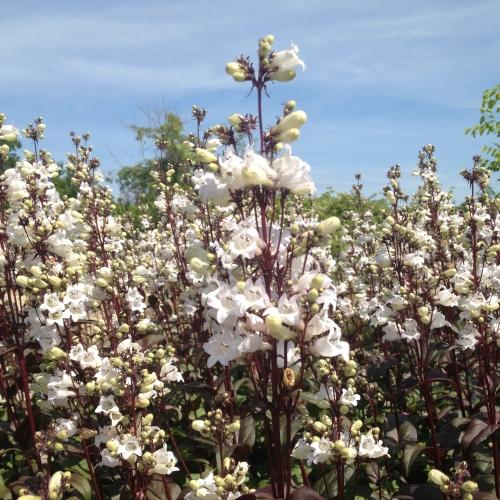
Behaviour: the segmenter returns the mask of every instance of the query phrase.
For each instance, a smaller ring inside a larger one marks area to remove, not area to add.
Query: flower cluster
[[[270,82],[289,82],[304,65],[296,46],[276,52],[272,35],[260,39],[256,64],[244,56],[227,64],[226,71],[237,82],[249,82],[257,100],[258,115],[231,113],[227,123],[203,128],[208,112],[194,105],[196,132],[185,137],[186,158],[179,165],[169,164],[164,154],[169,145],[158,139],[158,158],[151,171],[151,188],[155,198],[150,206],[138,206],[134,217],[119,210],[85,135],[71,134],[74,149],[62,168],[40,145],[46,126],[40,117],[20,131],[0,117],[0,391],[9,429],[8,487],[22,498],[56,499],[87,490],[98,500],[111,497],[211,499],[315,497],[344,498],[346,491],[381,498],[414,494],[413,477],[426,477],[448,495],[469,499],[476,488],[493,489],[489,476],[465,482],[465,470],[483,469],[498,477],[497,408],[500,271],[500,202],[488,189],[489,173],[476,161],[471,171],[463,171],[472,193],[459,208],[439,186],[433,146],[423,147],[415,173],[422,181],[412,200],[401,190],[399,166],[389,170],[385,206],[379,215],[368,210],[359,183],[355,188],[357,212],[318,217],[310,166],[292,153],[291,143],[298,139],[308,117],[292,99],[284,103],[279,116],[266,128],[263,109]],[[11,168],[2,168],[12,159],[10,146],[22,136],[32,144]],[[74,191],[62,197],[55,186],[63,170]],[[465,464],[451,480],[439,470],[465,460]]]

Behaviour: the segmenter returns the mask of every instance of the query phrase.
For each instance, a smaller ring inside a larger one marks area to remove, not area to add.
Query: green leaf
[[[92,489],[89,481],[80,474],[78,473],[72,472],[71,479],[71,484],[72,488],[76,490],[80,499],[85,500],[92,500]]]
[[[160,475],[155,475],[148,488],[146,496],[147,500],[167,500],[168,498],[164,488],[167,488],[171,499],[176,500],[180,496],[181,492],[181,488],[176,484],[165,480],[165,483]]]
[[[412,466],[417,458],[426,447],[424,444],[420,444],[416,443],[417,444],[408,444],[405,448],[403,454],[403,461],[405,473],[405,477],[408,477]]]
[[[498,424],[494,425],[490,425],[482,420],[476,419],[470,420],[470,422],[462,438],[461,444],[465,450],[472,446],[478,444],[487,438],[500,427]]]
[[[418,438],[417,435],[417,430],[413,423],[407,420],[400,425],[399,430],[399,434],[401,441],[400,445],[416,443]]]

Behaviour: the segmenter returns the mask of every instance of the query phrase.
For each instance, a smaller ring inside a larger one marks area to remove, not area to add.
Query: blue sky
[[[393,163],[400,163],[409,190],[416,184],[410,173],[415,164],[419,147],[430,142],[436,145],[443,185],[462,197],[466,190],[458,172],[471,164],[471,156],[480,150],[482,142],[464,135],[464,128],[477,122],[482,91],[500,81],[500,2],[496,0],[252,0],[196,0],[91,1],[4,2],[0,11],[1,54],[0,65],[0,110],[6,113],[10,122],[22,127],[36,116],[43,116],[48,126],[44,146],[59,160],[71,149],[68,131],[91,132],[95,152],[109,174],[142,158],[145,154],[126,125],[145,123],[144,108],[161,105],[189,122],[192,103],[208,108],[207,125],[221,122],[232,112],[255,112],[254,96],[245,97],[248,89],[224,74],[224,64],[242,53],[254,56],[259,36],[274,33],[276,50],[287,48],[292,41],[298,44],[308,69],[291,83],[273,85],[264,112],[269,123],[276,117],[282,102],[293,97],[310,118],[293,150],[309,163],[320,192],[328,186],[340,191],[349,189],[356,172],[363,172],[367,193],[379,192],[385,181],[385,172]]]

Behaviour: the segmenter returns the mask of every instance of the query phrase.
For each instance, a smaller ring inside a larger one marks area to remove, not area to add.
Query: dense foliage
[[[272,35],[259,40],[258,62],[242,56],[225,67],[236,82],[249,83],[257,102],[258,114],[231,114],[228,124],[203,129],[206,111],[194,106],[195,133],[185,136],[174,116],[167,116],[166,127],[137,130],[158,147],[158,159],[143,165],[141,172],[125,171],[119,179],[127,189],[132,185],[140,202],[133,210],[118,209],[85,136],[72,135],[75,150],[62,167],[40,145],[46,127],[40,118],[20,132],[1,117],[0,176],[0,465],[2,496],[26,500],[70,498],[164,499],[349,498],[493,498],[500,493],[498,435],[498,356],[500,344],[500,199],[488,193],[489,172],[476,157],[471,170],[461,173],[472,191],[460,207],[439,186],[434,146],[423,147],[415,173],[421,184],[412,198],[401,191],[399,166],[389,169],[384,201],[365,198],[359,178],[350,195],[327,194],[313,199],[315,189],[308,164],[292,154],[291,145],[308,119],[292,100],[284,104],[281,116],[266,129],[263,111],[269,82],[290,82],[303,64],[296,46],[276,52]],[[32,149],[13,162],[10,147],[21,133],[32,142]]]

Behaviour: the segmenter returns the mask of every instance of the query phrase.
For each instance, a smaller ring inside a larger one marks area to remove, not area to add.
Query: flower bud
[[[313,428],[317,431],[316,432],[322,433],[326,431],[326,427],[323,423],[319,421],[315,421],[313,424]]]
[[[442,472],[437,469],[431,469],[429,472],[428,477],[428,481],[440,487],[444,485],[449,483],[449,478]]]
[[[28,286],[29,282],[29,278],[26,276],[21,275],[16,277],[16,284],[19,286],[24,287]]]
[[[232,75],[233,76],[233,80],[237,82],[244,82],[247,78],[247,76],[245,72],[241,71],[239,72],[237,72]]]
[[[217,157],[211,152],[206,149],[200,148],[196,148],[195,153],[195,157],[198,162],[208,164],[213,162],[217,162]]]
[[[417,310],[418,315],[422,317],[427,316],[429,312],[429,311],[428,307],[424,306],[420,306]]]
[[[312,278],[310,286],[313,289],[320,290],[323,288],[324,284],[324,276],[320,274],[317,274]]]
[[[272,81],[273,80],[281,82],[288,82],[292,80],[296,77],[296,71],[292,69],[286,69],[284,70],[276,71],[272,73],[271,73],[270,77]]]
[[[282,134],[287,131],[291,129],[298,129],[307,122],[307,114],[303,111],[300,110],[292,112],[281,119],[277,125],[271,129],[271,134]]]
[[[247,186],[268,186],[268,187],[272,186],[272,181],[266,174],[265,170],[256,165],[250,165],[243,168],[242,173],[243,178]]]
[[[50,361],[56,361],[60,360],[65,359],[67,355],[66,354],[63,350],[55,346],[51,348],[45,353],[45,359],[49,360]]]
[[[364,423],[360,420],[357,420],[352,423],[351,428],[352,430],[356,430],[358,431],[362,428],[363,424]]]
[[[55,443],[53,448],[55,452],[60,452],[64,450],[64,445],[61,443]]]
[[[242,115],[237,113],[233,113],[235,114],[231,114],[228,118],[229,123],[234,127],[237,128],[240,126],[242,119]]]
[[[467,493],[473,493],[477,491],[478,491],[478,485],[476,482],[469,480],[467,481],[465,481],[462,486],[462,490]]]
[[[319,296],[319,293],[317,289],[315,288],[311,288],[308,293],[307,296],[308,301],[311,303],[312,303],[316,302]]]
[[[234,433],[240,430],[240,422],[238,419],[227,426],[226,429],[228,433]]]
[[[332,235],[340,228],[341,224],[339,218],[335,216],[333,216],[324,220],[318,224],[316,228],[319,233],[325,235]]]
[[[299,138],[300,137],[300,133],[299,129],[295,128],[292,128],[287,130],[278,136],[278,138],[277,142],[279,142],[287,144],[293,142]]]
[[[295,383],[295,372],[290,368],[286,368],[283,373],[283,382],[285,386],[286,387],[290,389],[294,387]]]
[[[203,261],[197,257],[193,257],[189,262],[189,264],[194,271],[199,274],[204,274],[210,271],[210,264],[206,262]]]
[[[59,289],[61,286],[62,281],[59,277],[51,275],[52,276],[48,276],[47,279],[52,286],[56,289]]]
[[[235,61],[227,63],[225,68],[226,72],[227,73],[232,76],[236,73],[239,72],[241,72],[241,67],[240,63],[239,63]]]
[[[196,432],[201,432],[205,430],[205,422],[201,420],[194,420],[191,425],[192,425],[193,430],[198,431]]]
[[[68,438],[68,434],[66,430],[62,429],[63,430],[59,430],[56,434],[57,439],[58,439],[61,441],[66,441]]]

